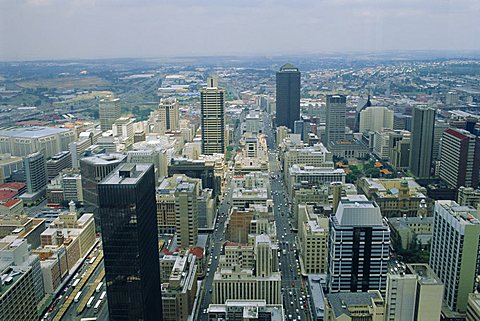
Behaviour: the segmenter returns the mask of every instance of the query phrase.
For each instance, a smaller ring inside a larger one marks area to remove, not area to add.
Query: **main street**
[[[202,298],[198,315],[194,320],[208,320],[208,314],[204,312],[212,302],[212,293],[213,289],[212,286],[214,274],[218,266],[218,261],[221,254],[222,248],[224,242],[225,226],[226,219],[227,219],[231,203],[232,192],[231,187],[231,175],[230,172],[227,176],[227,182],[226,184],[227,188],[225,192],[224,197],[218,208],[218,213],[214,230],[210,237],[210,249],[208,257],[207,271],[208,271],[202,283],[202,287],[201,292]]]

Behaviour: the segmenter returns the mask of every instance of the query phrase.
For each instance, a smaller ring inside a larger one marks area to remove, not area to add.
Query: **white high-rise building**
[[[104,131],[112,130],[112,126],[116,120],[120,117],[121,113],[120,106],[120,100],[117,98],[113,98],[113,96],[108,96],[99,101],[99,114],[101,130]]]
[[[444,301],[451,310],[456,312],[465,313],[467,308],[468,294],[474,292],[475,280],[479,268],[480,252],[480,220],[476,217],[477,211],[473,208],[459,205],[453,201],[437,201],[435,205],[433,231],[429,265],[445,286]]]
[[[394,111],[389,109],[385,107],[372,106],[368,107],[360,112],[360,116],[359,133],[381,131],[386,128],[389,129],[393,129],[394,117]]]

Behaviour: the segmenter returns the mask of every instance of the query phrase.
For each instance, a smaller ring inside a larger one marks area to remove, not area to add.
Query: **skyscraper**
[[[82,184],[82,191],[85,209],[90,212],[94,213],[97,230],[100,230],[101,226],[101,219],[98,213],[98,195],[97,186],[99,182],[115,169],[118,165],[126,160],[126,156],[121,154],[101,154],[92,156],[85,157],[80,160],[80,165]]]
[[[435,116],[435,110],[427,107],[415,107],[413,110],[413,120],[411,136],[410,161],[410,169],[415,176],[420,177],[429,177],[431,173],[431,168],[433,148]]]
[[[111,130],[114,123],[121,115],[120,104],[119,105],[120,100],[111,96],[107,96],[99,101],[99,114],[101,130],[104,131]]]
[[[190,179],[191,180],[178,182],[175,192],[175,203],[176,225],[176,229],[179,247],[188,248],[193,247],[196,245],[198,233],[198,216],[197,197],[198,193],[196,180]]]
[[[451,310],[456,312],[465,313],[467,308],[468,294],[474,291],[476,275],[479,269],[480,249],[480,220],[475,217],[477,211],[473,208],[459,205],[453,201],[437,201],[435,205],[431,248],[429,265],[445,286],[444,301]]]
[[[294,129],[294,122],[300,119],[300,83],[301,75],[298,68],[290,64],[284,64],[276,74],[276,126],[287,126],[293,133]]]
[[[334,142],[340,141],[345,139],[345,129],[346,123],[345,119],[346,111],[346,96],[342,95],[327,95],[326,100],[326,128],[324,137],[323,141],[325,146],[327,146]]]
[[[480,156],[480,137],[471,134],[466,130],[450,128],[445,130],[442,137],[441,150],[441,154],[440,177],[446,181],[450,186],[458,188],[462,186],[469,187],[477,187],[479,180]]]
[[[155,188],[155,178],[153,164],[139,164],[125,163],[120,165],[99,183],[98,188],[104,256],[105,273],[108,299],[109,317],[111,321],[135,320],[154,321],[162,320],[162,308],[156,213]]]
[[[330,277],[329,286],[330,292],[348,291],[353,292],[365,292],[369,290],[375,290],[384,291],[386,286],[387,263],[389,259],[390,231],[388,226],[383,220],[380,209],[376,203],[367,199],[363,194],[342,198],[334,215],[330,216],[330,230],[329,271]]]
[[[225,92],[223,88],[218,87],[218,77],[208,77],[207,82],[207,86],[200,91],[201,99],[201,114],[202,118],[201,122],[202,142],[202,154],[211,155],[214,153],[225,153],[226,145],[226,133],[225,96]]]

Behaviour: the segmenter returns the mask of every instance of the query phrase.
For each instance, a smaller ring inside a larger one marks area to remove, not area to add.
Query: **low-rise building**
[[[420,186],[413,178],[381,179],[362,177],[357,184],[360,191],[370,199],[376,202],[381,209],[383,217],[401,217],[406,216],[410,217],[419,215],[424,216],[432,216],[433,201],[427,197],[425,188]],[[422,204],[426,204],[426,212],[425,209]]]
[[[369,291],[367,292],[344,292],[327,294],[325,300],[325,321],[352,321],[361,320],[384,321],[385,311],[385,303],[380,291]]]
[[[468,206],[476,208],[479,206],[480,202],[480,190],[469,187],[463,187],[463,186],[458,189],[457,198],[457,203],[460,205],[464,206]]]
[[[210,304],[208,310],[208,321],[221,321],[225,320],[234,321],[281,321],[286,320],[285,316],[283,312],[283,308],[281,304],[267,304],[265,300],[228,300],[223,304]]]
[[[392,244],[394,248],[408,249],[414,245],[413,243],[424,250],[429,251],[432,237],[433,217],[393,217],[388,220],[391,230]]]
[[[161,264],[161,269],[164,276],[162,283],[162,309],[164,321],[187,321],[192,312],[197,292],[197,275],[196,256],[188,253],[184,255],[169,256],[160,259],[169,261],[169,264]],[[167,266],[172,268],[167,268]]]

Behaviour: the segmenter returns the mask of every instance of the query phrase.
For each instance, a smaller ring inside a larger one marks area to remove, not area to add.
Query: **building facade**
[[[207,82],[207,86],[200,91],[201,107],[201,122],[202,144],[202,154],[211,155],[215,153],[225,153],[226,149],[226,123],[225,100],[225,89],[218,87],[218,78],[214,77],[208,77]]]
[[[276,74],[276,126],[285,126],[293,132],[294,130],[294,122],[300,119],[300,101],[301,75],[298,68],[290,64],[284,64]]]
[[[102,228],[102,235],[104,255],[105,274],[107,289],[109,316],[110,320],[136,320],[153,321],[162,320],[162,306],[159,263],[159,258],[155,203],[155,182],[153,165],[125,163],[121,165],[106,177],[98,184],[99,206]]]
[[[413,110],[413,120],[410,145],[410,169],[413,174],[418,177],[430,177],[431,173],[432,158],[433,152],[434,129],[435,119],[435,110],[430,108],[422,107],[415,107]]]

